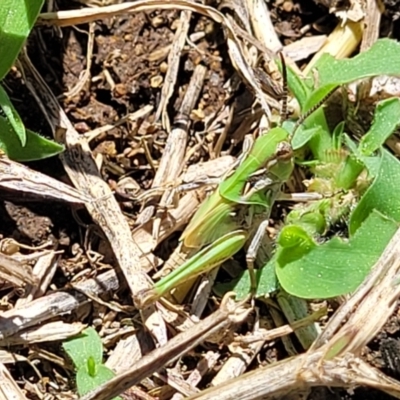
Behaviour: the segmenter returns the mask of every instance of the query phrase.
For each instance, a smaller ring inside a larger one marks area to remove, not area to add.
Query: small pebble
[[[86,122],[78,122],[74,124],[74,126],[75,130],[79,133],[85,133],[89,131],[90,131],[90,127],[88,126]]]
[[[162,62],[159,67],[160,72],[162,73],[166,73],[168,69],[168,64],[166,62]]]
[[[126,86],[123,83],[119,83],[115,85],[113,89],[113,93],[116,98],[122,97],[126,95],[128,91]]]
[[[163,77],[159,75],[155,76],[150,79],[150,86],[153,88],[158,88],[162,85],[163,81]]]
[[[282,6],[282,9],[286,12],[290,13],[293,9],[294,6],[292,1],[285,1]]]
[[[152,17],[151,24],[154,28],[158,28],[159,27],[163,24],[164,24],[164,18],[161,16],[157,16],[153,18]]]

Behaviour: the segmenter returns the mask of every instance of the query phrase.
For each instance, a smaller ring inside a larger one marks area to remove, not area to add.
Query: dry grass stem
[[[289,57],[292,61],[300,61],[305,59],[309,57],[313,54],[318,52],[323,46],[327,39],[327,35],[316,35],[311,37],[305,37],[295,42],[293,42],[285,46],[283,51],[285,56]]]
[[[195,69],[179,110],[174,120],[174,125],[168,137],[164,152],[161,158],[159,167],[153,180],[152,187],[164,187],[168,182],[172,184],[176,182],[185,165],[184,160],[190,125],[189,116],[197,101],[201,91],[206,71],[204,66],[198,65]],[[154,221],[153,230],[153,237],[157,240],[164,214],[166,209],[173,206],[174,189],[173,191],[166,189],[161,197],[159,204],[159,208]],[[186,37],[187,31],[183,37]]]
[[[27,399],[21,390],[18,385],[13,379],[7,368],[2,364],[0,362],[0,400],[8,400],[12,399],[19,400],[27,400]]]
[[[79,93],[85,86],[91,78],[91,74],[90,72],[92,64],[92,60],[94,41],[94,30],[95,26],[94,22],[89,24],[88,39],[87,49],[86,62],[86,67],[77,84],[67,92],[63,93],[62,97],[70,98],[75,96],[79,94]]]
[[[269,11],[267,7],[267,3],[261,0],[248,0],[251,24],[254,32],[254,36],[268,49],[273,53],[276,54],[281,51],[283,47],[281,42],[272,23]]]
[[[162,89],[160,103],[156,113],[155,119],[157,122],[161,115],[163,128],[169,133],[171,129],[167,109],[168,103],[174,91],[178,75],[180,59],[181,59],[181,54],[188,34],[192,12],[188,11],[182,11],[179,20],[179,26],[175,34],[172,46],[168,54],[168,69],[164,79],[164,83]],[[155,177],[154,181],[156,181]]]
[[[95,138],[100,135],[110,130],[128,122],[133,122],[139,119],[143,119],[149,116],[149,115],[153,110],[153,108],[150,104],[144,107],[133,113],[128,114],[125,116],[120,118],[116,123],[112,124],[107,124],[102,126],[98,128],[85,133],[84,136],[87,140],[88,143]]]
[[[61,157],[64,167],[75,186],[93,199],[85,205],[93,219],[101,228],[107,237],[130,288],[134,300],[139,292],[152,286],[146,274],[141,268],[140,260],[142,253],[137,244],[133,241],[129,226],[120,209],[107,183],[103,181],[94,160],[87,142],[81,139],[62,109],[49,88],[25,55],[22,59],[26,74],[30,73],[30,90],[36,94],[36,98],[41,102],[41,97],[46,104],[46,113],[47,119],[55,132],[57,126],[61,126],[65,129],[64,142],[66,146],[66,150]],[[167,343],[165,325],[153,306],[142,311],[145,323],[150,330],[160,343]]]
[[[24,193],[38,197],[73,203],[82,204],[89,202],[91,198],[82,191],[77,190],[59,181],[39,172],[33,170],[17,162],[13,161],[2,155],[0,158],[0,186],[4,189]]]
[[[82,397],[82,400],[108,400],[141,381],[141,380],[162,368],[165,364],[169,363],[177,359],[213,334],[226,330],[232,323],[236,324],[245,320],[250,310],[244,308],[240,305],[236,304],[227,294],[218,310],[185,332],[179,334],[173,338],[165,345],[153,351],[142,358],[136,363],[134,367],[117,376],[108,382],[100,386],[89,394]]]
[[[36,325],[58,316],[71,312],[81,305],[88,301],[87,297],[81,293],[89,292],[98,295],[107,291],[114,291],[118,289],[119,284],[114,271],[109,271],[100,275],[95,279],[89,279],[76,285],[80,292],[74,291],[69,292],[61,291],[51,293],[48,295],[34,300],[27,304],[22,308],[13,309],[3,312],[0,321],[0,339],[3,340],[25,329]]]
[[[10,256],[5,255],[0,253],[0,278],[6,282],[10,282],[19,287],[26,286],[24,284],[37,285],[38,281],[38,278],[32,274],[32,269],[28,266]]]
[[[384,7],[383,3],[379,0],[366,0],[365,20],[365,28],[360,48],[361,52],[366,50],[372,46],[376,41],[378,39],[382,13],[384,12]],[[363,4],[363,2],[360,3]]]
[[[8,346],[23,345],[27,345],[35,343],[55,341],[62,341],[77,335],[86,327],[83,323],[76,323],[70,324],[60,321],[56,321],[36,327],[33,327],[8,337],[4,339],[0,340],[0,346],[6,347]]]

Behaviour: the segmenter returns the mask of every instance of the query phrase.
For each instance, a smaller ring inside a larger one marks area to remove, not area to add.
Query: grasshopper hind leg
[[[262,221],[258,227],[256,232],[252,239],[247,251],[246,256],[246,260],[247,266],[249,270],[250,280],[250,293],[252,297],[255,297],[257,290],[257,285],[258,285],[254,269],[254,264],[259,250],[265,236],[267,228],[269,224],[268,218],[267,220]]]

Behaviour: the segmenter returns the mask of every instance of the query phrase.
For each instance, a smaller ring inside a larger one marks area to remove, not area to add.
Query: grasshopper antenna
[[[319,102],[309,109],[309,110],[299,117],[294,127],[292,135],[294,135],[296,131],[304,121],[320,107],[332,96],[335,91],[336,91],[337,87],[335,87],[322,98]]]
[[[285,59],[282,52],[279,53],[282,67],[282,103],[280,114],[280,125],[287,119],[288,111],[288,94],[287,73],[287,68],[286,64]]]

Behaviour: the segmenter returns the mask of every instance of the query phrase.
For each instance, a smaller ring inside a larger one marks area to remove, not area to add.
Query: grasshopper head
[[[278,180],[282,182],[286,182],[290,177],[293,171],[294,166],[293,157],[293,150],[289,142],[285,141],[281,141],[277,146],[276,151],[276,157],[274,161],[273,165],[270,166],[270,171]]]

